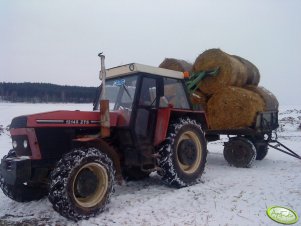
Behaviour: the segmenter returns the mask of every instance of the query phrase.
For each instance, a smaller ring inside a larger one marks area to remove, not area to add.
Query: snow
[[[121,186],[116,185],[114,193],[106,211],[94,218],[77,222],[76,225],[132,225],[215,225],[227,226],[238,225],[279,225],[268,217],[266,213],[267,208],[274,205],[284,206],[295,210],[300,218],[301,214],[301,161],[277,151],[270,149],[266,158],[261,161],[256,161],[252,167],[246,169],[230,167],[223,158],[223,141],[208,144],[209,153],[205,170],[198,184],[180,189],[171,188],[163,184],[157,174],[153,173],[150,178],[136,182],[127,182]],[[9,199],[0,190],[0,224],[16,224],[20,223],[32,225],[74,225],[75,223],[66,219],[55,212],[47,198],[29,203],[18,203]],[[301,130],[297,128],[301,122],[301,106],[292,106],[284,107],[280,106],[279,120],[281,125],[278,134],[278,139],[301,156]],[[5,128],[10,122],[12,118],[19,115],[60,109],[65,110],[90,110],[93,106],[85,104],[40,104],[0,103],[0,124]],[[0,136],[0,157],[6,154],[11,147],[10,139],[7,131]],[[301,225],[301,220],[294,225]]]

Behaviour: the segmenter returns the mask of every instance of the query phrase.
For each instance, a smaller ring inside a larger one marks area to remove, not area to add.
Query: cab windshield
[[[123,109],[131,110],[134,99],[135,92],[136,88],[137,79],[137,75],[133,75],[135,76],[122,77],[106,80],[106,99],[108,99],[110,108],[111,111],[116,110],[125,110]]]

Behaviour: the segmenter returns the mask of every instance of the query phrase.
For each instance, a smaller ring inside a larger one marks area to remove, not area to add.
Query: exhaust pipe
[[[101,61],[101,70],[99,76],[100,80],[102,80],[102,88],[100,98],[100,125],[101,129],[100,134],[101,138],[109,137],[110,135],[110,123],[109,104],[109,100],[106,100],[106,91],[105,93],[106,87],[105,89],[106,81],[106,76],[105,61],[105,57],[102,52],[97,55],[100,57]]]
[[[97,55],[100,57],[101,61],[101,69],[99,74],[99,78],[102,82],[102,90],[101,94],[100,99],[106,99],[105,84],[106,80],[106,76],[105,61],[105,55],[104,57],[103,52],[102,52]]]

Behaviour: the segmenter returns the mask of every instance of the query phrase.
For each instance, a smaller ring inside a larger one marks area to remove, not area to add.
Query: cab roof
[[[183,72],[182,72],[166,69],[151,66],[140,64],[134,63],[130,63],[132,64],[128,64],[116,67],[111,68],[106,70],[106,78],[111,78],[128,75],[137,73],[138,72],[146,73],[151,74],[167,77],[179,79],[184,79]]]

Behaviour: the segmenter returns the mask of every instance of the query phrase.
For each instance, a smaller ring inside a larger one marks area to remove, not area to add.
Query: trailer
[[[276,131],[279,126],[278,121],[278,109],[273,111],[258,112],[252,125],[248,127],[223,129],[211,129],[209,125],[206,131],[206,140],[209,142],[220,140],[220,136],[224,135],[228,137],[228,141],[224,143],[224,147],[223,154],[226,161],[231,165],[237,167],[251,167],[255,160],[263,160],[267,155],[269,147],[289,155],[298,159],[301,159],[299,155],[277,140],[277,133]],[[189,93],[192,94],[198,89],[199,85],[206,76],[215,76],[219,73],[219,68],[215,68],[214,70],[207,71],[203,71],[196,73],[186,73],[190,76],[186,76],[186,85]],[[192,107],[199,110],[202,109],[202,106],[196,104]]]

